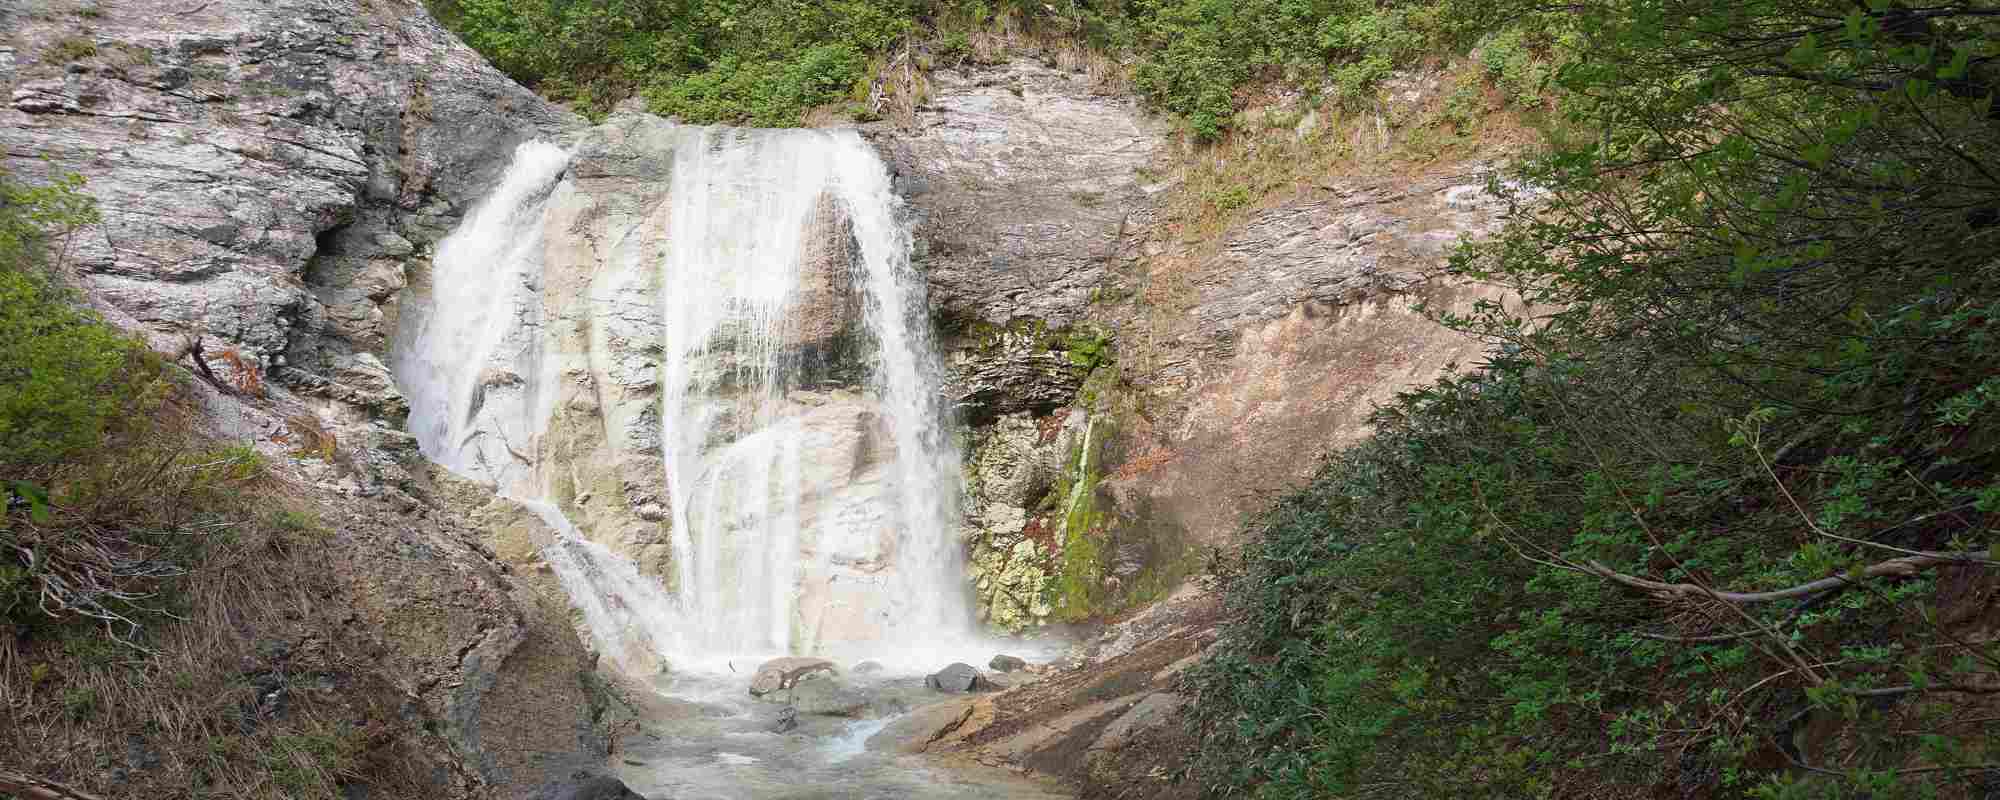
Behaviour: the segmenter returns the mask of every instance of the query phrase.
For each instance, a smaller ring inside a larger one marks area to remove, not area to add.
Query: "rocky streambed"
[[[965,701],[1035,683],[1056,667],[1001,656],[982,668],[959,662],[930,673],[867,661],[842,666],[822,659],[789,657],[771,660],[753,673],[748,664],[738,673],[663,676],[634,696],[640,723],[620,736],[612,760],[614,770],[632,790],[645,796],[697,800],[737,800],[748,798],[948,798],[970,800],[1071,797],[1071,791],[1046,777],[969,760],[922,755],[942,730],[962,726]]]

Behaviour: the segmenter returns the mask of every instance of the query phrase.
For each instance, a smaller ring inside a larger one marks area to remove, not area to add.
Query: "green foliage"
[[[66,713],[73,719],[84,719],[93,715],[98,710],[98,697],[95,691],[86,687],[72,687],[64,691],[63,704]]]
[[[360,730],[343,724],[275,736],[261,754],[263,765],[288,798],[338,798],[343,796],[340,780],[354,778],[359,755],[366,749],[367,744]]]
[[[430,0],[433,12],[507,73],[560,99],[577,102],[586,113],[601,113],[618,100],[642,88],[652,109],[698,123],[728,122],[775,126],[798,125],[807,108],[841,99],[866,75],[866,55],[881,52],[912,28],[916,6],[914,0],[611,0],[602,3],[572,0]]]
[[[91,313],[74,305],[74,297],[60,279],[61,262],[49,253],[60,253],[72,231],[97,219],[95,209],[79,190],[80,180],[71,176],[44,187],[23,186],[0,172],[0,466],[54,463],[97,443],[107,423],[124,409],[128,398],[110,389],[138,366],[139,347]]]
[[[100,321],[95,315],[71,305],[67,293],[52,290],[48,282],[19,271],[0,272],[0,464],[22,464],[55,462],[96,443],[109,419],[121,409],[124,399],[105,391],[127,367],[132,355],[132,341]]]
[[[1110,16],[1140,58],[1133,78],[1140,91],[1161,106],[1184,115],[1198,138],[1211,140],[1231,124],[1239,89],[1261,78],[1277,77],[1294,84],[1325,85],[1338,97],[1357,100],[1395,70],[1464,50],[1476,35],[1499,29],[1517,42],[1544,42],[1550,26],[1531,15],[1497,16],[1498,3],[1473,0],[1422,3],[1363,0],[1156,0]],[[1134,4],[1101,3],[1108,8],[1129,8]]]
[[[960,63],[973,57],[973,34],[1005,25],[1063,38],[1131,62],[1134,84],[1151,102],[1183,116],[1198,139],[1213,140],[1231,126],[1243,87],[1272,78],[1331,89],[1343,98],[1359,99],[1393,71],[1423,60],[1462,52],[1479,35],[1496,32],[1486,62],[1510,93],[1527,98],[1548,78],[1550,51],[1564,16],[1498,15],[1498,0],[1453,0],[1421,3],[1366,0],[884,0],[592,0],[427,0],[434,13],[505,72],[589,114],[601,113],[626,96],[643,91],[651,110],[693,122],[798,126],[808,108],[866,96],[871,61],[905,46],[919,46],[930,55],[923,63]]]
[[[1111,363],[1114,358],[1114,342],[1109,333],[1099,328],[1086,326],[1072,330],[1064,337],[1063,346],[1072,365],[1087,374],[1102,365]]]
[[[693,121],[730,121],[766,127],[796,126],[804,109],[841,97],[863,72],[866,58],[848,44],[826,44],[811,47],[792,60],[765,60],[745,62],[728,57],[700,73],[679,80],[658,84],[645,93],[650,111]]]
[[[1209,792],[1267,797],[1440,796],[1469,797],[1935,797],[1990,777],[1997,753],[1989,713],[1943,687],[1984,684],[2000,667],[1991,648],[1973,644],[1947,582],[1991,581],[1989,563],[1862,579],[1862,569],[1915,552],[1993,553],[2000,428],[1989,406],[2000,369],[2000,120],[1991,111],[2000,41],[1982,15],[1949,6],[1914,17],[1883,2],[1624,0],[1573,5],[1580,52],[1559,73],[1574,124],[1602,131],[1523,165],[1512,186],[1534,186],[1536,206],[1493,242],[1460,251],[1454,270],[1520,291],[1536,317],[1492,303],[1437,319],[1494,343],[1483,369],[1409,392],[1377,413],[1375,438],[1339,455],[1255,522],[1255,541],[1226,580],[1236,624],[1191,681],[1202,756],[1194,771]],[[1606,579],[1604,572],[1731,592],[1770,591],[1846,575],[1835,588],[1744,603],[1709,598],[1705,589],[1654,597]],[[1510,70],[1504,36],[1483,49],[1489,70]]]

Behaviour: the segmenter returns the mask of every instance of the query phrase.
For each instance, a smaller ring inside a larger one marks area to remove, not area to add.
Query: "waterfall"
[[[886,167],[855,132],[674,127],[651,147],[671,148],[671,176],[661,187],[664,224],[630,224],[601,239],[618,242],[598,254],[591,303],[605,305],[603,285],[651,294],[658,310],[653,342],[645,419],[657,426],[657,465],[667,497],[672,575],[652,576],[577,531],[548,489],[565,467],[547,444],[564,382],[579,380],[554,350],[559,321],[580,312],[555,306],[543,286],[566,276],[551,273],[543,251],[581,233],[550,221],[553,208],[583,189],[565,175],[569,152],[541,142],[522,145],[499,184],[439,246],[428,281],[414,282],[407,296],[393,369],[411,405],[410,428],[431,460],[524,502],[559,532],[544,553],[604,652],[648,651],[679,668],[789,652],[883,656],[963,634],[970,625],[958,560],[958,464],[939,391],[941,369],[930,334],[923,282],[909,264],[910,238]]]
[[[553,145],[533,141],[519,146],[498,188],[473,208],[456,230],[440,244],[426,279],[411,288],[422,302],[407,304],[392,368],[410,407],[408,426],[425,456],[454,472],[507,487],[533,464],[516,454],[539,436],[553,398],[542,375],[542,349],[532,341],[539,318],[538,292],[541,279],[542,219],[550,194],[569,162],[569,153]],[[526,387],[528,392],[491,392],[495,386]],[[491,359],[500,352],[513,352],[513,358]]]

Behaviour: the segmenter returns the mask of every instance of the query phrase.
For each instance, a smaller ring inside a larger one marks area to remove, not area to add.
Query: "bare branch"
[[[0,771],[0,792],[10,793],[24,800],[102,800],[97,796],[56,783],[16,773]]]
[[[1863,569],[1860,573],[1830,577],[1782,589],[1760,592],[1725,592],[1690,583],[1664,583],[1620,573],[1596,561],[1588,562],[1589,571],[1615,583],[1666,599],[1684,599],[1697,600],[1711,598],[1737,604],[1757,603],[1800,598],[1824,591],[1854,584],[1860,579],[1882,577],[1908,577],[1935,566],[1958,564],[1986,565],[1984,552],[1967,551],[1956,553],[1928,553],[1889,560]]]

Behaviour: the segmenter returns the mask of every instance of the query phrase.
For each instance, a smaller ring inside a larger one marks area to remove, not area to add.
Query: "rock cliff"
[[[966,424],[967,540],[982,616],[1004,630],[1097,616],[1162,597],[1213,547],[1230,547],[1247,516],[1272,494],[1309,473],[1321,454],[1364,435],[1371,405],[1479,355],[1481,346],[1442,329],[1414,310],[1415,303],[1462,310],[1498,292],[1435,280],[1452,245],[1493,231],[1506,207],[1484,191],[1489,163],[1445,164],[1397,177],[1329,176],[1244,214],[1213,237],[1187,237],[1164,216],[1163,200],[1178,188],[1168,127],[1125,98],[1099,94],[1087,77],[1022,60],[969,73],[940,72],[930,101],[909,125],[881,123],[871,130],[910,204],[951,374],[949,390]]]
[[[518,797],[601,764],[607,745],[591,660],[552,581],[497,560],[463,503],[433,483],[399,424],[401,408],[382,357],[408,270],[489,185],[514,142],[570,128],[577,121],[506,79],[434,23],[413,0],[46,1],[0,5],[0,81],[8,98],[0,120],[5,169],[30,180],[68,171],[84,174],[104,219],[75,240],[66,256],[95,306],[163,351],[179,352],[192,336],[275,379],[261,401],[207,391],[210,417],[221,435],[249,440],[303,484],[337,526],[327,563],[341,591],[323,600],[322,613],[344,625],[370,674],[353,686],[379,688],[433,735],[416,744],[436,758],[429,797]],[[335,458],[291,458],[294,424],[333,434]]]

